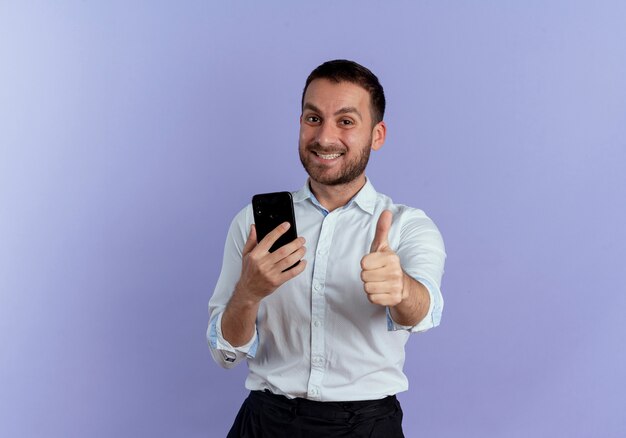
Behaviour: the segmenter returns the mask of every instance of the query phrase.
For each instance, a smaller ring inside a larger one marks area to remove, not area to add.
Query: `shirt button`
[[[309,395],[312,396],[316,396],[320,393],[319,392],[317,388],[312,388],[311,390],[310,388]]]
[[[320,283],[317,283],[314,285],[314,289],[318,291],[320,290],[322,286],[321,285]]]
[[[319,320],[315,320],[314,322],[314,326],[316,327],[320,327],[321,326],[321,322]]]
[[[319,255],[323,255],[327,252],[323,249],[319,249],[318,252]]]

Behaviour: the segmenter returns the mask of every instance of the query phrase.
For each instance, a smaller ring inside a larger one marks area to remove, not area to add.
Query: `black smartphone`
[[[257,242],[259,242],[269,233],[279,225],[285,222],[290,222],[290,227],[272,246],[269,251],[272,252],[297,238],[297,231],[292,196],[290,192],[274,192],[276,193],[258,194],[253,196],[252,201],[253,212],[257,236]],[[290,267],[296,266],[299,262]]]

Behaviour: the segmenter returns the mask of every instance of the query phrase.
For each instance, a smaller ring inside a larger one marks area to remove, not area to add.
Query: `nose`
[[[334,145],[338,143],[338,128],[331,123],[324,121],[318,127],[316,134],[316,141],[322,146],[330,146]]]

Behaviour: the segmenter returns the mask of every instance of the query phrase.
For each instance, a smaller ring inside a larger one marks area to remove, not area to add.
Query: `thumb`
[[[390,230],[393,218],[392,212],[388,210],[384,210],[380,215],[377,223],[375,235],[371,245],[370,252],[374,252],[381,251],[389,247],[388,238],[389,230]]]
[[[243,256],[245,256],[249,253],[256,247],[257,243],[256,229],[254,224],[252,224],[250,228],[250,230],[248,238],[246,242],[245,243],[243,250],[242,249]]]

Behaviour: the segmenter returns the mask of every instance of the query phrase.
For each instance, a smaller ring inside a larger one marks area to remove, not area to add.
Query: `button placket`
[[[311,368],[307,391],[307,396],[312,399],[321,399],[321,392],[320,388],[324,377],[325,351],[325,340],[324,323],[326,303],[324,291],[328,264],[329,248],[335,228],[335,216],[331,213],[324,218],[319,236],[314,267],[312,284],[313,292],[311,296],[311,340],[310,363]]]

